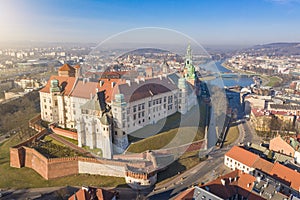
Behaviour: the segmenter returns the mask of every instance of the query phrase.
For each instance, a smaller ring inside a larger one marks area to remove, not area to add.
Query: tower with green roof
[[[192,62],[192,51],[190,43],[187,48],[185,60],[185,78],[189,80],[188,81],[192,82],[191,81],[195,80],[195,68]]]

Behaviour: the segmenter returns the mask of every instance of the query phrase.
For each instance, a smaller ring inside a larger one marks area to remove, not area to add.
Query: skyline
[[[23,41],[46,42],[69,42],[98,43],[111,36],[127,30],[145,27],[159,27],[176,30],[185,34],[193,38],[203,45],[230,45],[245,46],[277,42],[296,42],[300,41],[300,29],[298,25],[300,18],[300,1],[296,0],[265,0],[241,1],[232,1],[228,2],[215,0],[211,1],[165,1],[161,2],[157,1],[102,1],[89,0],[85,1],[60,1],[56,0],[52,1],[48,0],[39,1],[29,0],[24,1],[10,0],[5,0],[1,2],[0,11],[0,21],[1,27],[0,38],[0,42],[16,42]]]

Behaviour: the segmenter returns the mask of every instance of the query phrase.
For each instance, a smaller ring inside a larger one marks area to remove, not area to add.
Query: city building
[[[288,196],[280,192],[278,185],[274,181],[265,179],[251,175],[236,169],[229,173],[221,176],[216,179],[209,182],[203,185],[188,189],[180,194],[174,199],[179,200],[186,200],[191,199],[200,200],[205,199],[216,200],[220,200],[224,199],[229,200],[237,199],[260,200],[273,199],[280,200],[291,199],[292,196]]]
[[[80,189],[74,194],[67,199],[70,200],[108,200],[116,200],[117,198],[117,193],[114,191],[106,190],[101,188],[87,187],[83,187]]]
[[[278,136],[270,140],[270,142],[269,149],[273,151],[281,153],[289,156],[294,157],[294,161],[297,163],[300,163],[300,154],[299,150],[300,144],[297,140],[297,138],[290,137],[286,137],[284,140],[281,136]]]
[[[233,170],[238,169],[255,177],[258,177],[259,180],[266,180],[266,187],[271,181],[276,189],[276,191],[289,197],[291,196],[295,196],[299,198],[300,178],[300,173],[296,171],[277,162],[272,163],[249,151],[243,148],[238,146],[234,146],[225,154],[224,159],[224,164],[228,167]]]

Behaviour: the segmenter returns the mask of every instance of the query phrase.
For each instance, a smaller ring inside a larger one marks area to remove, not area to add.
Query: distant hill
[[[266,55],[300,55],[300,43],[271,43],[269,44],[257,45],[243,50],[243,52],[253,53],[257,54]]]

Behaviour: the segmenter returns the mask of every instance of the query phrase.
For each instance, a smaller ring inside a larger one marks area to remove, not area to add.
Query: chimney
[[[99,84],[100,82],[100,87],[102,87],[104,83],[103,79],[102,81],[101,79],[100,81]]]
[[[135,81],[138,85],[139,83],[139,79],[137,78],[136,77]]]
[[[230,176],[229,178],[229,182],[231,183],[232,182],[232,178]]]
[[[225,186],[225,182],[226,183],[224,179],[221,179],[221,183],[224,187]]]
[[[130,80],[126,80],[126,83],[129,85],[127,86],[131,86],[131,81]]]
[[[257,177],[256,178],[256,179],[259,184],[261,180],[261,177],[259,176]]]
[[[162,79],[162,75],[158,75],[158,76],[160,79],[161,81]]]
[[[247,185],[248,189],[251,185],[251,183],[248,183]]]
[[[113,88],[114,87],[116,83],[115,82],[111,82],[111,87]]]

